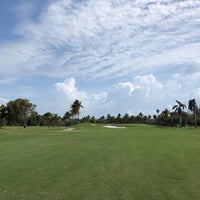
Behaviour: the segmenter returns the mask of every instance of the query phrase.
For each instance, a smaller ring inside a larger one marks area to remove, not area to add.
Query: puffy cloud
[[[57,93],[55,94],[59,96],[59,103],[62,108],[63,108],[65,104],[65,108],[67,103],[68,107],[70,107],[70,106],[75,99],[77,99],[81,101],[84,107],[83,109],[83,113],[85,114],[89,114],[94,113],[94,108],[96,113],[101,113],[102,111],[100,110],[108,106],[109,102],[107,102],[107,98],[108,94],[105,92],[100,93],[96,94],[97,93],[91,93],[84,91],[79,90],[76,86],[76,82],[75,78],[71,77],[72,78],[66,79],[62,82],[60,82],[55,84],[56,90],[60,93]]]
[[[155,109],[157,109],[153,106],[155,106],[156,102],[158,103],[160,99],[160,95],[163,91],[163,84],[159,81],[156,78],[153,74],[148,74],[144,75],[136,76],[131,80],[133,81],[120,82],[114,85],[115,90],[111,93],[109,94],[109,98],[112,98],[113,102],[113,106],[112,109],[122,113],[127,113],[136,115],[140,112],[143,112],[147,114],[152,114]]]
[[[159,91],[162,90],[163,86],[163,84],[157,80],[153,74],[148,74],[144,75],[139,75],[134,77],[133,82],[127,81],[129,82],[121,82],[115,85],[115,87],[123,90],[127,90],[127,93],[130,95],[134,93],[134,91],[141,91],[144,95],[145,93],[145,97],[149,97],[149,96],[154,94]]]
[[[153,74],[149,74],[145,75],[140,75],[135,77],[135,80],[139,81],[138,89],[139,87],[141,91],[144,91],[146,97],[149,98],[147,97],[157,94],[161,89],[162,91],[163,85],[163,84],[157,80]]]
[[[127,89],[128,90],[128,94],[130,95],[134,92],[135,88],[134,84],[130,82],[121,82],[116,85],[115,86],[116,88],[123,89]]]
[[[68,78],[70,79],[65,79],[64,82],[58,83],[55,84],[56,88],[59,92],[63,93],[71,100],[78,99],[82,99],[80,100],[85,99],[83,100],[88,99],[88,97],[86,93],[84,92],[78,91],[75,85],[75,79],[73,78]]]

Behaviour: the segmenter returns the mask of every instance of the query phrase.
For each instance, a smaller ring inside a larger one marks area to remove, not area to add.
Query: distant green
[[[140,125],[130,125],[122,129],[113,129],[105,128],[101,125],[92,126],[89,124],[84,124],[77,130],[68,131],[63,128],[30,127],[26,129],[19,127],[7,127],[0,130],[0,199],[3,200],[72,200],[121,200],[128,199],[133,200],[137,199],[146,200],[195,200],[200,199],[200,130],[193,128],[164,128],[152,126]]]

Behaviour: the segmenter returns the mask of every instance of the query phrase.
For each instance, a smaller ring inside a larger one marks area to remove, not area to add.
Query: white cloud
[[[0,68],[1,75],[6,73],[22,75],[31,72],[54,76],[64,77],[68,76],[79,77],[90,79],[126,76],[132,76],[143,73],[152,73],[160,69],[164,69],[170,66],[179,64],[184,66],[186,62],[192,64],[200,57],[199,45],[200,47],[200,31],[199,27],[200,11],[200,1],[172,1],[142,0],[131,1],[123,0],[119,1],[111,0],[110,1],[104,0],[98,1],[94,0],[84,1],[61,0],[52,2],[38,17],[38,21],[32,21],[29,15],[30,20],[22,21],[16,28],[16,33],[20,35],[21,39],[15,42],[1,45],[0,52],[2,65],[7,68]],[[18,7],[25,9],[27,6],[30,10],[30,5],[26,4]]]
[[[56,95],[58,95],[61,108],[66,107],[67,104],[69,108],[75,99],[77,99],[81,101],[83,105],[83,113],[86,114],[90,114],[94,112],[94,109],[98,114],[98,112],[101,113],[102,112],[101,109],[106,108],[109,103],[108,101],[107,103],[107,98],[108,94],[106,92],[98,93],[99,94],[94,93],[90,93],[85,91],[81,91],[76,87],[76,83],[75,78],[71,77],[72,78],[66,79],[62,82],[58,83],[55,84],[56,88],[56,89],[59,93],[60,94],[56,93]]]
[[[83,100],[81,99],[86,99],[88,98],[86,93],[84,92],[78,91],[75,85],[75,80],[74,78],[71,78],[64,80],[64,82],[58,83],[56,83],[56,88],[59,92],[63,93],[71,100],[79,99]]]
[[[76,79],[72,77],[66,79],[61,82],[55,84],[55,90],[51,92],[51,98],[48,99],[48,104],[43,105],[42,112],[51,111],[62,115],[68,110],[75,99],[79,99],[82,103],[84,107],[81,111],[81,116],[88,115],[94,115],[98,117],[102,115],[106,115],[109,113],[113,115],[117,115],[119,113],[123,114],[126,113],[137,115],[139,112],[143,112],[145,114],[155,114],[156,109],[158,108],[162,110],[166,108],[171,109],[174,104],[176,99],[180,100],[182,102],[187,104],[189,99],[194,98],[199,99],[199,88],[193,88],[193,90],[188,90],[187,86],[182,79],[178,79],[177,80],[177,75],[179,78],[181,77],[180,73],[166,79],[159,81],[155,75],[151,74],[144,75],[136,76],[132,80],[130,80],[113,84],[113,88],[106,85],[103,92],[99,92],[100,87],[97,91],[95,86],[93,89],[94,82],[84,83],[93,86],[88,88],[89,90],[78,81],[76,84]],[[95,89],[95,92],[91,92],[91,91]],[[41,111],[41,105],[39,108]]]
[[[157,80],[156,79],[154,75],[152,74],[148,74],[146,75],[139,75],[135,77],[135,80],[139,81],[138,86],[142,92],[144,92],[146,98],[147,98],[156,94],[160,91],[161,91],[163,87],[162,83]]]
[[[123,113],[127,113],[136,115],[140,112],[142,112],[146,114],[151,114],[156,110],[155,105],[155,104],[160,105],[161,93],[163,96],[163,87],[164,89],[163,83],[162,83],[156,79],[156,77],[152,74],[147,74],[145,75],[140,75],[136,76],[131,80],[133,81],[120,82],[114,85],[114,91],[109,94],[109,98],[113,100],[113,105],[112,110],[115,110],[115,115],[119,112],[123,114]]]
[[[159,81],[157,80],[153,74],[147,74],[145,75],[139,75],[134,77],[133,82],[129,81],[125,82],[121,82],[115,85],[115,87],[120,89],[122,90],[126,90],[128,95],[134,95],[134,91],[138,91],[141,92],[142,96],[144,95],[145,98],[147,98],[150,96],[155,95],[155,94],[163,89],[163,84]]]
[[[122,82],[118,83],[115,87],[121,89],[127,89],[128,91],[128,95],[130,95],[134,92],[135,88],[134,84],[130,82]]]

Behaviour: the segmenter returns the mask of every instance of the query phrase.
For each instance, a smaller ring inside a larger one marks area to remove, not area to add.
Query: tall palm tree
[[[196,129],[197,125],[196,112],[197,108],[195,99],[191,99],[190,101],[189,99],[189,105],[188,106],[189,110],[193,112],[194,120],[194,125]]]
[[[182,112],[184,109],[185,107],[186,109],[186,105],[185,105],[179,101],[177,100],[176,99],[177,105],[174,105],[172,109],[177,113],[179,114],[179,116],[180,128],[182,125]]]
[[[157,116],[155,117],[157,118],[156,122],[159,126],[160,124],[160,114],[159,116],[160,110],[158,109],[156,109]]]
[[[70,112],[72,117],[73,115],[73,117],[77,115],[78,117],[78,123],[79,125],[79,121],[80,109],[83,108],[82,104],[80,103],[82,102],[76,99],[72,105],[71,104],[71,109]],[[79,126],[78,127],[79,129]]]
[[[157,114],[161,113],[160,112],[160,110],[158,109],[156,109]]]

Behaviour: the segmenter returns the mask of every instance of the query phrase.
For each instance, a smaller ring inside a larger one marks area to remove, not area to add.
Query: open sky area
[[[187,105],[189,99],[195,98],[200,106],[200,0],[41,0],[1,0],[0,6],[0,104],[5,104],[10,100],[18,98],[26,98],[37,105],[37,111],[42,114],[49,111],[63,115],[69,108],[75,99],[82,101],[83,106],[82,115],[88,115],[101,116],[109,113],[114,115],[127,113],[136,115],[140,112],[147,114],[155,114],[157,109],[172,108],[176,99]]]

